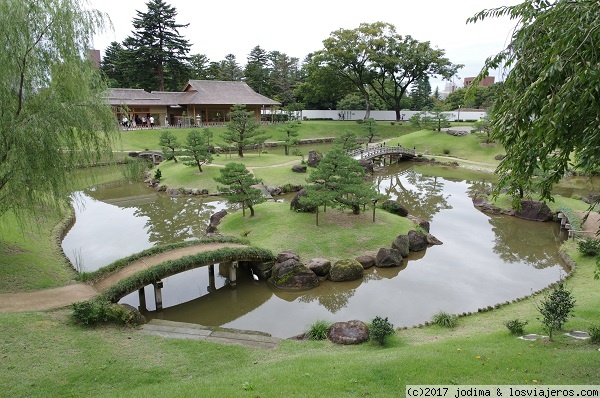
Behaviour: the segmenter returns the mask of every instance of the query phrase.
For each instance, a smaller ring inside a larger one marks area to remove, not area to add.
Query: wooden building
[[[221,125],[229,121],[229,115],[231,108],[234,104],[244,104],[248,110],[254,112],[256,119],[260,122],[264,111],[280,104],[280,103],[257,93],[244,82],[234,81],[189,80],[182,92],[148,92],[142,89],[134,89],[112,88],[109,92],[109,101],[120,123],[125,116],[132,127],[148,127],[150,117],[154,118],[156,126],[167,127],[175,126],[188,127],[192,125],[202,126]],[[146,124],[141,123],[145,118]]]

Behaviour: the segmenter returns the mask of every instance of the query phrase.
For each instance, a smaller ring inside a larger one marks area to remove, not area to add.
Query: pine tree
[[[217,186],[221,194],[233,203],[240,203],[251,211],[250,217],[255,216],[254,205],[261,203],[265,200],[260,190],[251,186],[258,183],[254,176],[248,171],[244,164],[238,163],[228,163],[225,168],[219,169],[220,176],[213,179],[224,186]]]
[[[244,104],[237,104],[232,107],[231,116],[231,120],[227,125],[227,131],[222,134],[221,138],[229,144],[234,144],[237,148],[239,158],[243,157],[243,151],[245,146],[256,143],[260,141],[264,141],[263,131],[259,130],[260,125],[256,120],[252,111],[246,111]]]
[[[166,155],[167,160],[172,160],[177,164],[177,160],[176,156],[177,150],[180,146],[176,136],[169,131],[162,131],[159,140],[159,144],[163,151]]]
[[[212,155],[210,152],[210,138],[212,135],[208,128],[205,128],[202,133],[193,130],[188,133],[184,149],[183,154],[190,157],[190,160],[184,164],[189,165],[193,165],[198,166],[199,172],[203,172],[202,168],[202,164],[208,164],[213,161]]]

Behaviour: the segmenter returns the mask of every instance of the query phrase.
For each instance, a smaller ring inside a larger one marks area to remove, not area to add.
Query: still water
[[[562,240],[557,223],[526,222],[513,217],[485,215],[473,207],[470,194],[491,186],[486,173],[476,180],[435,177],[435,167],[405,164],[388,168],[386,172],[377,174],[374,181],[380,191],[400,200],[412,214],[431,221],[431,233],[445,243],[411,255],[403,267],[386,269],[374,268],[366,271],[363,280],[341,283],[325,282],[315,289],[299,292],[281,291],[272,287],[265,281],[253,281],[249,270],[239,268],[237,289],[230,288],[225,277],[216,275],[216,290],[209,292],[208,268],[204,267],[166,278],[162,292],[164,311],[153,312],[153,287],[146,287],[148,318],[158,318],[217,326],[265,331],[281,338],[302,333],[307,325],[317,320],[342,321],[354,319],[369,321],[376,316],[386,317],[396,326],[410,326],[428,321],[439,310],[455,313],[467,312],[530,294],[566,275],[557,250]],[[202,237],[211,214],[228,206],[225,201],[213,198],[170,197],[150,191],[141,184],[120,183],[102,186],[77,194],[77,221],[63,242],[64,251],[78,267],[84,270],[94,270],[115,260],[155,245]],[[120,301],[138,307],[137,294],[132,294]]]

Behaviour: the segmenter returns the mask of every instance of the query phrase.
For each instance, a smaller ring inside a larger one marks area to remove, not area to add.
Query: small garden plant
[[[387,336],[395,334],[394,325],[389,322],[387,317],[383,318],[376,316],[371,322],[369,328],[370,339],[380,345],[384,345],[386,340]]]
[[[440,310],[433,316],[433,321],[436,325],[448,328],[453,328],[457,326],[458,322],[458,318],[456,315],[448,313],[444,311]]]
[[[516,335],[519,336],[524,334],[524,328],[526,324],[527,326],[528,321],[522,321],[518,319],[514,319],[505,322],[505,325],[508,329],[512,335]]]
[[[600,344],[600,325],[595,325],[591,327],[590,327],[589,331],[590,337],[590,342],[594,344]]]
[[[539,305],[536,304],[537,309],[542,316],[541,321],[545,328],[548,332],[550,341],[552,341],[554,331],[561,330],[562,326],[566,323],[575,305],[575,300],[571,292],[566,289],[563,283],[559,283],[546,297]]]
[[[323,320],[318,320],[310,324],[308,329],[305,333],[305,337],[310,340],[323,340],[327,339],[327,335],[332,324],[330,322]]]
[[[577,241],[578,248],[581,253],[586,256],[595,256],[600,255],[600,240],[589,237]]]

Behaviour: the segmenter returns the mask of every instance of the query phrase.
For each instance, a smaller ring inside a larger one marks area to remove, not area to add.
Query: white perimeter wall
[[[308,119],[322,119],[345,120],[355,120],[364,119],[365,114],[365,110],[303,110],[298,112],[301,120]],[[459,118],[464,121],[475,121],[480,119],[487,115],[487,113],[483,111],[479,112],[460,112],[460,118],[457,111],[452,112],[442,112],[448,115],[448,121],[455,121]],[[394,121],[397,119],[394,111],[372,111],[370,113],[370,117],[379,121]],[[419,111],[407,111],[409,110],[400,112],[402,120],[407,121],[415,114],[420,113]]]

